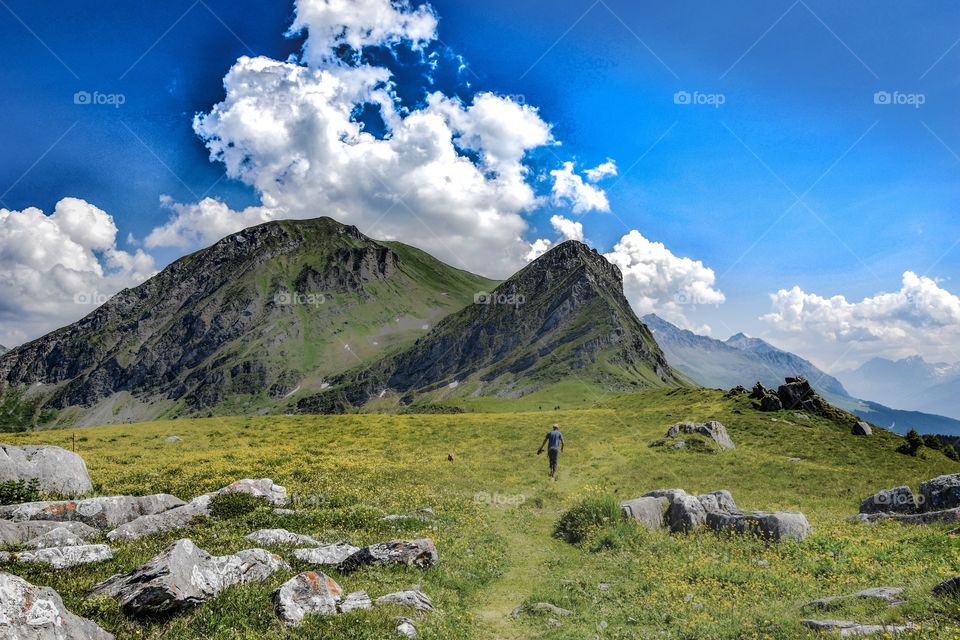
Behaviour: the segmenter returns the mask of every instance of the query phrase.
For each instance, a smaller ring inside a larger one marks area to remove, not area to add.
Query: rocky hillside
[[[400,393],[403,402],[410,402],[419,394],[521,396],[571,376],[585,383],[609,390],[623,390],[685,383],[670,367],[648,328],[634,314],[624,295],[620,270],[585,244],[570,240],[555,247],[470,306],[446,318],[409,349],[333,380],[334,388],[300,401],[298,408],[305,412],[330,412],[364,404],[371,399]]]
[[[0,355],[2,355],[8,351],[9,349],[2,345],[0,345]]]
[[[40,384],[41,405],[57,409],[99,406],[98,422],[109,422],[113,416],[124,416],[124,402],[142,407],[163,406],[167,415],[204,410],[245,411],[322,388],[327,378],[410,345],[436,321],[472,301],[475,293],[495,286],[493,281],[449,267],[415,248],[397,243],[377,242],[327,217],[312,220],[272,222],[236,233],[199,252],[180,259],[141,286],[123,291],[80,321],[0,356],[0,379],[10,390]]]

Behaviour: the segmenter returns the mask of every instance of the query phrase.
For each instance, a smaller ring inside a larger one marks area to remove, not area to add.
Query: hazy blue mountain
[[[855,391],[852,395],[838,379],[824,372],[807,360],[795,354],[779,349],[763,340],[738,334],[725,341],[699,335],[680,328],[651,313],[642,319],[649,327],[672,367],[699,384],[713,388],[729,388],[739,385],[750,387],[758,381],[769,387],[777,387],[788,376],[802,375],[807,378],[818,392],[832,404],[861,417],[876,425],[902,433],[914,428],[923,433],[960,435],[960,421],[951,417],[912,410],[894,409],[879,403],[859,399],[860,393]],[[935,388],[942,394],[945,405],[948,398],[956,398],[960,389],[951,392],[948,383]],[[888,396],[881,392],[866,395],[892,403]]]
[[[883,358],[873,358],[854,370],[841,374],[851,393],[863,397],[883,397],[885,402],[905,409],[943,414],[960,419],[960,404],[957,400],[960,389],[960,366],[943,363],[928,363],[919,355],[895,361]]]

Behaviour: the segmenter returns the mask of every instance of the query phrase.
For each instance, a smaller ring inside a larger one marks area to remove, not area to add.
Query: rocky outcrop
[[[920,484],[921,507],[925,511],[934,511],[960,508],[960,474],[954,474],[940,476]]]
[[[843,638],[868,636],[882,634],[894,634],[903,633],[915,629],[915,625],[909,623],[904,625],[885,625],[863,624],[851,621],[833,620],[801,620],[802,624],[812,630],[823,633],[831,633]]]
[[[210,516],[209,506],[211,501],[216,496],[233,493],[244,493],[262,498],[270,504],[280,506],[286,504],[288,497],[287,490],[269,479],[242,479],[216,491],[198,496],[186,504],[158,513],[145,515],[124,524],[109,532],[107,538],[112,541],[137,539],[147,535],[186,528],[197,516]]]
[[[648,500],[656,500],[667,505],[665,517],[667,527],[674,533],[689,533],[707,527],[719,532],[756,535],[772,541],[802,540],[812,531],[803,513],[779,512],[741,512],[729,491],[721,490],[698,496],[690,495],[680,489],[651,491],[643,497]],[[638,503],[637,511],[648,510],[653,506],[651,502]],[[626,501],[625,506],[634,501]]]
[[[429,539],[419,539],[410,541],[398,540],[373,545],[363,548],[352,554],[341,563],[340,567],[343,572],[352,572],[369,565],[397,564],[423,568],[431,567],[439,563],[439,556],[433,541]]]
[[[30,521],[16,522],[5,520],[0,520],[0,546],[23,545],[31,546],[30,541],[59,529],[63,529],[73,536],[83,539],[90,538],[96,534],[98,530],[79,522]]]
[[[870,524],[884,520],[891,520],[905,524],[923,525],[938,524],[951,524],[960,521],[960,508],[939,511],[923,512],[910,514],[884,513],[858,514],[849,519],[849,521]]]
[[[318,546],[310,548],[296,549],[293,554],[297,559],[311,564],[321,565],[338,566],[360,550],[360,548],[344,543],[334,543],[332,544],[319,544]]]
[[[324,573],[306,572],[298,575],[288,581],[275,591],[272,596],[277,614],[287,625],[296,626],[301,624],[306,615],[334,615],[338,613],[343,591],[339,584]]]
[[[708,438],[714,442],[722,449],[734,449],[735,446],[726,429],[722,424],[716,421],[711,421],[704,423],[683,422],[673,425],[667,432],[665,437],[669,439],[675,439],[684,434],[697,434]]]
[[[0,445],[0,482],[37,480],[38,488],[41,492],[68,496],[85,494],[92,491],[92,484],[83,458],[77,454],[55,446],[20,446]]]
[[[188,538],[176,542],[147,563],[126,574],[118,574],[95,586],[92,591],[96,595],[108,595],[118,599],[123,610],[129,615],[139,617],[161,616],[180,611],[214,597],[227,588],[239,584],[264,581],[279,570],[291,568],[281,558],[262,549],[250,549],[226,556],[213,556],[198,548]]]
[[[8,573],[0,572],[0,636],[5,640],[113,640],[114,636],[101,628],[93,622],[75,615],[66,608],[59,594],[52,589],[45,587],[37,587],[18,577]]]
[[[803,376],[786,377],[785,383],[778,388],[776,392],[764,388],[762,384],[757,383],[749,397],[759,401],[759,408],[763,411],[778,411],[782,410],[797,411],[804,411],[811,414],[823,417],[836,418],[841,415],[847,415],[830,405],[820,396],[816,392],[807,380]]]
[[[31,551],[26,551],[15,554],[17,560],[24,563],[45,564],[57,569],[64,569],[76,566],[106,561],[113,558],[113,550],[106,544],[43,548]]]
[[[97,497],[78,501],[36,502],[0,507],[0,517],[16,522],[31,521],[79,522],[98,529],[109,529],[132,521],[142,517],[165,512],[184,504],[180,499],[168,494],[158,494],[143,497],[127,496]]]
[[[317,547],[321,547],[322,543],[309,536],[301,534],[293,533],[284,529],[262,529],[250,534],[246,536],[246,539],[256,544],[266,546],[286,546],[307,545]]]
[[[426,594],[418,590],[407,590],[392,593],[382,596],[375,601],[378,606],[393,605],[405,607],[410,607],[421,613],[432,611],[433,607],[431,600]]]
[[[860,505],[860,513],[866,514],[883,513],[915,513],[917,509],[917,504],[912,490],[905,485],[891,489],[882,490],[870,497],[863,500]]]

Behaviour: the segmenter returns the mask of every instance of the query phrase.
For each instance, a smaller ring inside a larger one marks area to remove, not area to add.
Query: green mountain
[[[301,400],[297,408],[303,412],[338,412],[384,398],[399,398],[401,403],[469,396],[522,397],[548,386],[573,379],[597,390],[616,391],[686,384],[670,367],[648,328],[636,317],[623,293],[622,273],[602,256],[579,241],[568,241],[555,247],[471,305],[446,318],[411,347],[368,366],[360,367],[332,381],[332,388]]]
[[[39,409],[56,409],[59,423],[103,423],[200,413],[238,413],[282,408],[299,396],[324,388],[328,379],[359,364],[374,362],[413,343],[440,319],[472,302],[476,292],[492,289],[497,282],[453,268],[412,247],[397,242],[377,242],[327,217],[312,220],[272,222],[238,232],[203,250],[180,259],[143,284],[121,292],[83,319],[0,356],[0,378],[8,396],[15,391]]]

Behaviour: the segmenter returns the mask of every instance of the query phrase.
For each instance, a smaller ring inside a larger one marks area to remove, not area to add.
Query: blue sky
[[[678,256],[696,259],[712,270],[727,302],[683,309],[691,328],[709,324],[720,338],[739,331],[777,337],[786,347],[809,344],[808,336],[759,318],[771,310],[769,294],[792,287],[829,297],[842,294],[849,302],[900,289],[904,271],[931,277],[943,291],[959,292],[960,188],[960,45],[960,6],[953,2],[691,1],[656,3],[615,0],[573,2],[501,1],[470,3],[436,0],[431,5],[440,22],[431,48],[442,60],[429,85],[422,66],[408,49],[369,54],[394,72],[399,92],[412,108],[429,87],[469,101],[475,91],[491,91],[536,108],[561,145],[536,150],[525,161],[542,174],[571,159],[581,170],[614,158],[621,175],[602,183],[611,209],[577,215],[551,202],[526,213],[526,240],[554,236],[549,219],[558,213],[583,224],[586,239],[605,252],[633,228]],[[159,196],[190,204],[211,195],[237,209],[260,204],[254,188],[227,177],[192,128],[192,119],[224,98],[223,77],[241,55],[261,55],[281,61],[298,52],[306,36],[284,37],[295,15],[291,3],[190,1],[114,3],[95,11],[72,2],[5,0],[0,10],[0,49],[3,53],[0,176],[0,207],[15,211],[34,206],[49,214],[63,197],[81,198],[112,215],[118,228],[117,248],[130,252],[171,215]],[[822,364],[850,349],[818,324],[817,330],[833,336],[808,348]],[[74,104],[77,92],[123,95],[123,106]],[[853,351],[894,354],[892,337],[873,334]],[[942,325],[943,360],[955,361],[952,315]],[[184,252],[182,247],[151,248],[158,267]],[[720,104],[675,104],[677,91],[696,96]],[[924,104],[876,104],[876,91],[901,100]],[[933,359],[938,346],[909,347]],[[455,72],[461,55],[467,69]]]

